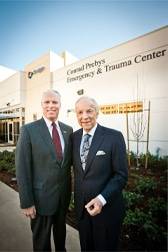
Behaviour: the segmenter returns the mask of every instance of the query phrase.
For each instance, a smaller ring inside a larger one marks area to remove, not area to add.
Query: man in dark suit
[[[53,235],[56,251],[65,251],[65,245],[66,229],[65,218],[69,203],[71,194],[70,169],[72,159],[71,154],[71,147],[70,136],[72,133],[72,128],[58,121],[58,116],[61,104],[60,95],[57,91],[49,90],[43,93],[41,105],[42,105],[43,114],[43,118],[34,122],[27,124],[22,127],[21,133],[17,144],[16,153],[16,171],[19,190],[20,202],[23,213],[31,219],[31,227],[33,238],[33,247],[34,251],[51,251],[51,228],[53,228]]]
[[[120,233],[124,215],[124,204],[122,194],[122,190],[126,184],[128,175],[127,168],[127,161],[125,143],[122,134],[118,131],[101,126],[97,123],[98,109],[98,105],[94,99],[87,97],[82,97],[75,103],[75,108],[78,121],[79,124],[82,128],[76,131],[73,135],[73,156],[74,178],[74,192],[75,208],[79,226],[79,230],[81,249],[83,251],[117,251]]]

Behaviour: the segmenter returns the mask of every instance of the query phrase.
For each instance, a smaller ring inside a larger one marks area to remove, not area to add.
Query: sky
[[[147,0],[118,1],[108,0],[87,1],[77,0],[79,1],[35,0],[32,1],[28,0],[16,1],[0,0],[0,65],[17,70],[23,70],[26,65],[47,52],[51,50],[58,54],[66,50],[75,56],[80,59],[85,58],[140,36],[164,26],[168,24],[168,0],[163,1]]]

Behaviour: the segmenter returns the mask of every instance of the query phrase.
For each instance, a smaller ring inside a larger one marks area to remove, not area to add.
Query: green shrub
[[[0,171],[3,170],[8,170],[8,163],[4,160],[0,160]]]
[[[70,211],[74,210],[74,192],[72,192],[70,201],[69,208]]]
[[[124,225],[130,226],[128,225],[135,226],[139,226],[139,229],[141,229],[143,224],[148,220],[149,220],[149,216],[148,215],[137,208],[136,207],[134,211],[132,210],[127,210],[125,219],[124,220]]]
[[[168,156],[157,157],[159,156],[155,155],[155,156],[149,153],[148,161],[148,165],[149,169],[154,170],[152,171],[159,169],[167,169],[168,163]]]
[[[143,193],[148,193],[152,194],[157,188],[157,181],[153,178],[148,177],[140,176],[138,180],[137,181],[136,185],[135,190],[136,191],[139,193],[145,194]]]
[[[126,207],[129,208],[136,205],[141,202],[142,202],[142,201],[144,197],[144,196],[135,192],[125,191],[123,191],[123,196],[125,200],[126,203]]]
[[[127,242],[129,242],[130,249],[133,241],[133,250],[136,249],[144,251],[166,251],[167,225],[167,193],[166,195],[167,187],[167,181],[166,170],[157,168],[157,170],[151,169],[152,170],[147,169],[144,173],[142,169],[136,170],[130,170],[128,184],[126,188],[123,193],[124,198],[126,202],[126,216],[124,220],[123,230],[123,234],[127,235]],[[156,161],[154,158],[152,162]]]
[[[15,152],[3,151],[4,152],[0,152],[0,170],[7,170],[7,171],[15,173]]]
[[[127,230],[130,230],[130,234],[133,229],[135,233],[133,235],[138,237],[139,234],[144,240],[148,241],[148,245],[149,244],[154,241],[158,243],[161,239],[164,240],[166,239],[165,233],[166,235],[166,230],[164,230],[164,228],[155,223],[153,220],[151,213],[145,213],[137,208],[133,211],[134,210],[129,210],[126,212],[126,216],[124,220],[124,224]]]
[[[151,198],[149,198],[148,201],[148,208],[152,215],[158,217],[159,213],[160,215],[164,215],[166,216],[167,205],[165,200],[162,198],[157,198],[157,199],[153,197]]]
[[[152,170],[153,171],[157,171],[158,169],[165,170],[167,169],[168,165],[168,156],[164,156],[160,157],[157,155],[153,155],[150,153],[148,153],[148,169]],[[131,151],[129,155],[130,159],[131,167],[136,167],[137,165],[136,155],[135,153]],[[138,158],[138,161],[140,165],[140,167],[145,167],[146,158],[146,154],[141,153]]]

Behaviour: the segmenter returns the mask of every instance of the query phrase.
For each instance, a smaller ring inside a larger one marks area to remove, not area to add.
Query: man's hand
[[[22,209],[23,214],[27,217],[31,217],[29,218],[34,219],[36,216],[36,210],[35,206],[32,206],[32,207],[24,209]]]
[[[88,205],[85,205],[85,207],[90,215],[93,216],[94,216],[100,213],[102,209],[103,205],[99,198],[97,197],[91,200],[91,201],[86,204]]]

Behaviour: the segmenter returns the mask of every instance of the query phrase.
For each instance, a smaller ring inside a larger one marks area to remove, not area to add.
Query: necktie
[[[57,128],[56,129],[56,125],[54,121],[52,124],[53,127],[52,132],[52,137],[55,148],[56,153],[58,160],[62,160],[63,156],[62,151],[61,143]]]
[[[89,142],[89,138],[92,136],[88,134],[86,134],[82,137],[84,137],[83,146],[82,144],[81,151],[81,161],[83,170],[85,170],[87,158],[90,146]]]

